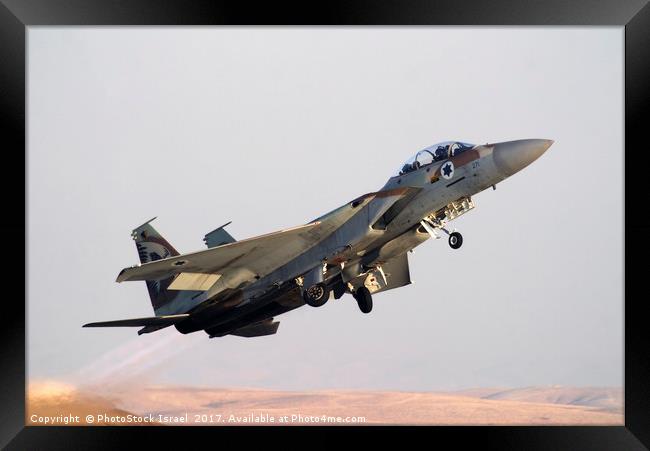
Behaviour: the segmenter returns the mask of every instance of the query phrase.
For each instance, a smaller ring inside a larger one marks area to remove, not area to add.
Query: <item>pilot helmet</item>
[[[440,146],[436,149],[435,154],[436,161],[447,157],[448,153],[447,147],[445,146]]]

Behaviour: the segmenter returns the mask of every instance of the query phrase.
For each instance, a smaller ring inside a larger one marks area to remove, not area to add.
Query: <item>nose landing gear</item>
[[[448,240],[449,246],[453,249],[457,249],[461,247],[463,242],[463,238],[461,234],[458,232],[453,232],[449,234],[449,236]]]
[[[436,228],[437,229],[441,230],[449,236],[448,240],[449,246],[453,249],[457,249],[461,247],[463,242],[463,237],[458,231],[450,232],[440,223],[434,223],[435,229],[426,217],[425,219],[421,221],[421,224],[430,235],[435,239],[440,238],[436,232]]]
[[[463,242],[463,237],[458,231],[451,232],[445,228],[446,223],[469,211],[475,207],[471,197],[463,197],[449,204],[445,207],[427,216],[420,221],[423,228],[429,233],[432,238],[436,239],[440,238],[437,231],[441,230],[449,236],[448,243],[452,249],[457,249],[461,247]]]

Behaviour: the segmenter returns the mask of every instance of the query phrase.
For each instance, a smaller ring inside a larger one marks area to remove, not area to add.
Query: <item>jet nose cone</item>
[[[553,140],[543,139],[528,139],[505,142],[496,144],[493,153],[493,158],[498,169],[506,175],[509,176],[519,171],[530,164],[542,155],[554,142]]]

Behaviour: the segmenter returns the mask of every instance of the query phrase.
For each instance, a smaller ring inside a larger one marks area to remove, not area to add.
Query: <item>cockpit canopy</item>
[[[401,166],[399,171],[394,176],[402,175],[416,170],[423,166],[431,164],[435,162],[443,161],[462,152],[473,148],[476,145],[455,141],[446,141],[432,145],[418,152],[410,158]]]

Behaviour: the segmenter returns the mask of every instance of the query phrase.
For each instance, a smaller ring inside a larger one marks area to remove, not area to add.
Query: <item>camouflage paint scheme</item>
[[[143,327],[138,333],[147,333],[173,325],[181,334],[204,330],[211,338],[229,334],[247,337],[270,335],[277,331],[279,323],[273,321],[274,317],[305,304],[305,297],[310,287],[322,286],[338,300],[346,293],[358,294],[365,288],[370,295],[410,284],[407,252],[443,230],[446,223],[474,207],[471,196],[493,186],[532,163],[552,145],[552,140],[528,139],[491,144],[474,145],[451,141],[431,146],[417,153],[379,191],[366,194],[302,226],[240,241],[234,239],[222,226],[207,234],[204,240],[209,249],[182,255],[147,222],[132,232],[141,264],[121,270],[116,281],[145,280],[156,317],[91,323],[83,327]]]

